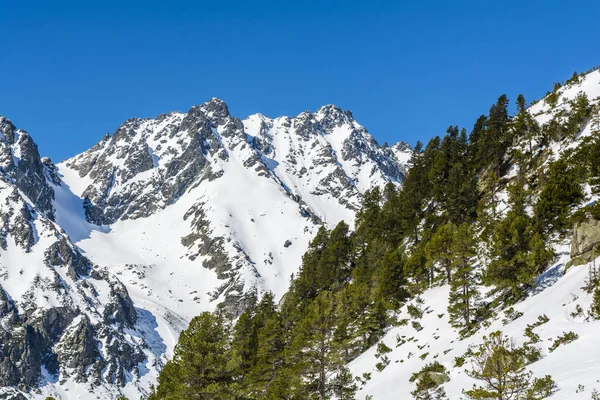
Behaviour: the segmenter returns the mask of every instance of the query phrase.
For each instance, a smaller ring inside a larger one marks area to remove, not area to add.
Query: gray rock
[[[588,253],[590,253],[595,246],[600,243],[600,221],[596,220],[589,215],[588,218],[584,221],[576,223],[573,228],[571,248],[571,257],[573,258]]]

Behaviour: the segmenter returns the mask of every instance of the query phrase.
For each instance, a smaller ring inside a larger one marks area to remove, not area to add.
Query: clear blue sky
[[[269,116],[292,115],[330,103],[352,110],[356,118],[381,142],[428,140],[452,123],[471,128],[476,116],[486,112],[501,93],[508,94],[512,102],[521,91],[529,101],[542,96],[554,81],[566,80],[574,70],[581,71],[600,63],[600,1],[527,0],[421,1],[216,1],[101,1],[7,1],[0,1],[0,113],[33,135],[42,153],[58,161],[89,148],[107,132],[113,132],[126,118],[154,116],[174,110],[184,111],[215,96],[226,100],[233,114],[242,117],[259,111]]]

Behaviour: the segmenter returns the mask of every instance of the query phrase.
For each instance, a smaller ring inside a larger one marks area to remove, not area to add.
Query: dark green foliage
[[[534,380],[526,395],[526,400],[540,400],[548,397],[554,393],[557,389],[557,385],[550,375],[547,375],[543,378],[534,378]]]
[[[564,158],[560,158],[550,166],[547,179],[540,193],[539,199],[535,206],[535,218],[539,231],[545,234],[550,234],[554,232],[563,233],[569,226],[569,217],[572,207],[578,203],[583,197],[583,193],[580,182],[580,173]]]
[[[334,340],[335,322],[335,309],[333,295],[324,291],[311,303],[304,318],[296,326],[292,335],[292,340],[287,351],[289,355],[291,369],[295,376],[304,381],[301,393],[318,396],[319,399],[327,399],[331,397],[332,389],[328,384],[328,377],[332,372],[339,371],[343,366],[344,362],[340,355],[339,343]]]
[[[552,352],[562,345],[571,343],[579,338],[579,335],[574,332],[570,331],[572,332],[567,332],[557,338],[549,349],[550,352]]]
[[[234,361],[231,357],[229,338],[229,332],[230,328],[223,314],[219,312],[214,314],[206,312],[192,320],[188,328],[181,333],[175,351],[173,359],[166,364],[159,377],[156,393],[152,395],[149,399],[234,399],[235,388]]]
[[[453,258],[452,247],[456,230],[456,226],[451,223],[440,226],[428,242],[425,248],[429,267],[430,275],[429,281],[432,283],[435,277],[436,265],[441,266],[441,280],[447,283],[451,282],[452,273],[451,269]]]
[[[503,95],[498,98],[498,102],[491,107],[485,126],[484,133],[477,139],[477,151],[478,169],[482,170],[487,167],[491,171],[495,172],[500,175],[503,170],[503,160],[508,147],[511,143],[512,138],[509,131],[510,125],[510,118],[507,111],[508,99],[506,95]]]
[[[493,258],[488,267],[484,278],[486,283],[495,286],[500,289],[511,289],[513,299],[519,298],[524,288],[531,286],[535,277],[539,272],[543,271],[553,256],[552,252],[545,247],[545,243],[535,230],[532,219],[526,213],[526,200],[528,196],[521,175],[509,188],[509,202],[511,207],[504,218],[496,224],[492,244],[492,252]]]
[[[569,114],[567,122],[566,127],[567,134],[573,137],[583,128],[584,124],[589,118],[591,114],[592,110],[587,97],[584,92],[580,92],[576,97],[576,98],[570,101],[571,108],[571,112]]]
[[[594,193],[600,193],[600,164],[598,161],[600,158],[600,114],[597,114],[599,125],[592,135],[584,139],[583,143],[579,148],[574,156],[569,159],[569,163],[577,165],[580,164],[587,179]]]
[[[473,257],[476,256],[476,246],[477,242],[471,225],[463,223],[454,232],[451,249],[452,258],[451,263],[453,274],[450,291],[448,313],[449,311],[450,321],[453,326],[460,327],[467,331],[471,328],[478,305],[479,294],[476,286],[478,282],[475,272],[473,262]]]
[[[340,371],[334,378],[332,381],[332,392],[338,400],[354,400],[356,392],[358,388],[350,371],[346,368],[342,367]]]
[[[540,341],[540,337],[534,331],[535,328],[549,321],[549,318],[545,315],[542,315],[538,316],[538,321],[532,324],[528,324],[525,330],[525,336],[529,338],[529,344],[531,344],[536,343]]]
[[[404,275],[404,266],[406,261],[403,253],[399,250],[389,250],[384,254],[380,267],[374,275],[375,287],[375,295],[376,299],[389,302],[395,308],[399,307],[402,302],[408,297],[408,293],[406,289],[406,279]]]

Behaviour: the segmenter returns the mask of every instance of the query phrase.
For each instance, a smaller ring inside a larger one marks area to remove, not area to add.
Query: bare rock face
[[[582,257],[588,261],[591,261],[592,257],[592,251],[596,245],[600,244],[600,221],[589,216],[587,220],[574,224],[573,231],[571,249],[571,258]]]
[[[46,167],[42,161],[37,146],[28,133],[15,127],[9,120],[4,117],[0,117],[0,131],[3,135],[0,138],[0,171],[20,190],[36,205],[37,209],[50,219],[54,219],[54,211],[52,202],[54,198],[54,193],[47,181],[46,176]]]
[[[105,384],[124,385],[127,377],[139,374],[138,365],[146,360],[143,335],[136,333],[137,312],[125,286],[112,275],[89,261],[56,223],[53,202],[55,195],[51,185],[62,184],[50,159],[41,159],[35,144],[27,133],[18,129],[6,118],[0,117],[0,228],[0,329],[0,394],[6,399],[23,399],[49,379],[69,379],[94,385]]]

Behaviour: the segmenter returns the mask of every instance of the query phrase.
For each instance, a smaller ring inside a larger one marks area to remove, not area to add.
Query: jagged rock
[[[110,294],[112,301],[106,307],[104,311],[104,319],[108,324],[117,323],[132,327],[136,324],[137,318],[137,314],[134,306],[125,286],[119,280],[114,280],[110,282]]]
[[[73,279],[77,279],[81,276],[89,274],[91,267],[90,262],[82,256],[79,252],[68,240],[69,239],[63,237],[49,248],[46,253],[46,259],[50,265],[61,265],[67,267],[69,276]]]
[[[55,351],[58,363],[61,369],[66,370],[79,382],[86,382],[89,376],[89,368],[98,363],[100,355],[98,348],[98,343],[95,337],[95,332],[88,316],[85,314],[75,319],[56,345]]]

